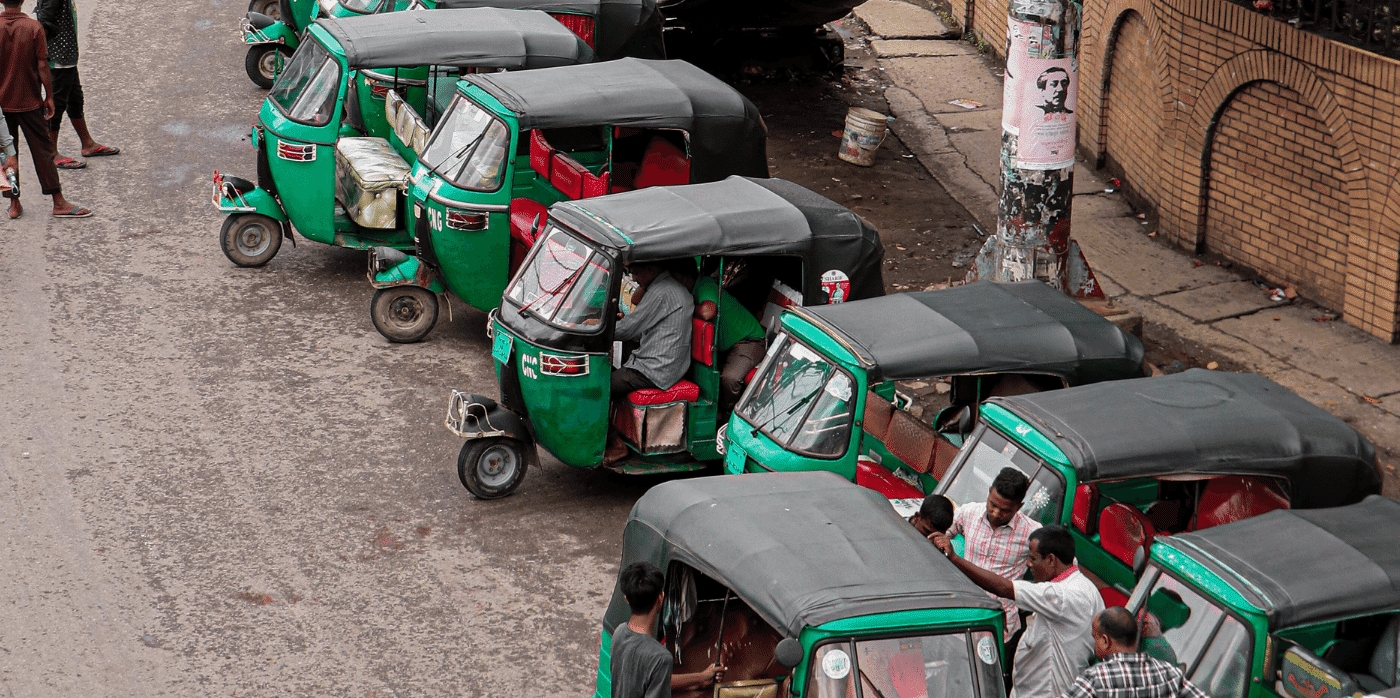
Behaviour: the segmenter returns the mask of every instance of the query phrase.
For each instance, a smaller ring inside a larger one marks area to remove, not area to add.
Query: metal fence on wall
[[[1237,4],[1248,7],[1305,31],[1389,57],[1400,59],[1400,15],[1400,0],[1232,0]]]

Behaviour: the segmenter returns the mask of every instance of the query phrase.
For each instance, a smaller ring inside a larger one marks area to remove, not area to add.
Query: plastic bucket
[[[885,138],[887,131],[887,116],[874,111],[858,107],[850,107],[845,122],[845,128],[839,152],[840,159],[861,166],[869,167],[874,164],[875,154]]]

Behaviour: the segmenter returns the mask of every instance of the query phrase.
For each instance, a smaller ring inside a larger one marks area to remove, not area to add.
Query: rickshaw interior
[[[1069,528],[1101,548],[1122,571],[1133,569],[1139,550],[1147,551],[1156,536],[1196,531],[1290,507],[1290,499],[1285,482],[1277,478],[1237,475],[1148,477],[1077,484],[1071,498]],[[1021,512],[1042,524],[1062,523],[1066,485],[1063,473],[986,424],[973,434],[963,456],[954,466],[940,492],[957,504],[984,500],[995,476],[1005,467],[1016,467],[1031,481]],[[1100,566],[1098,583],[1106,605],[1124,605],[1128,596],[1111,582],[1113,576]]]
[[[689,673],[702,671],[712,663],[719,663],[727,668],[718,692],[697,688],[674,695],[689,698],[712,695],[727,696],[726,687],[743,681],[750,691],[757,680],[777,684],[790,672],[776,661],[775,650],[783,635],[766,622],[746,603],[724,585],[680,562],[674,561],[669,566],[659,628],[663,642],[675,659],[674,673]]]

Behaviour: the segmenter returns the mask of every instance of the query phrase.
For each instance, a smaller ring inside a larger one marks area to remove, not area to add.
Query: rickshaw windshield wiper
[[[755,426],[749,435],[752,436],[761,430],[766,429],[780,418],[788,416],[808,403],[821,392],[820,387],[829,376],[829,371],[823,369],[821,379],[817,384],[817,388],[783,411],[777,413],[762,423]],[[796,382],[807,371],[805,370],[794,375],[792,381],[779,386],[779,389]]]
[[[475,138],[453,154],[452,159],[461,158],[461,162],[454,173],[450,178],[454,183],[460,178],[467,166],[471,161],[468,151],[473,149],[483,140],[488,128],[484,128]]]

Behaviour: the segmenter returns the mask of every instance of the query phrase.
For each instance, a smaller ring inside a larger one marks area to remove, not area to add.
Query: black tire
[[[495,437],[468,440],[463,446],[459,454],[458,465],[459,478],[466,489],[479,499],[493,499],[508,496],[516,490],[524,479],[528,463],[526,449],[520,440],[506,437]]]
[[[221,248],[228,259],[239,267],[258,267],[267,264],[279,251],[283,236],[280,224],[271,218],[260,214],[232,214],[226,218],[221,230],[220,237]]]
[[[265,15],[275,20],[281,20],[280,13],[280,4],[279,0],[251,0],[248,6],[248,12],[254,12]]]
[[[404,285],[376,290],[371,303],[371,315],[374,326],[388,340],[395,343],[415,343],[425,338],[435,325],[439,308],[436,294],[419,286]]]
[[[270,88],[275,83],[278,54],[281,54],[283,65],[293,52],[284,45],[277,43],[263,43],[250,46],[245,59],[245,70],[249,78],[258,86],[264,89]]]

